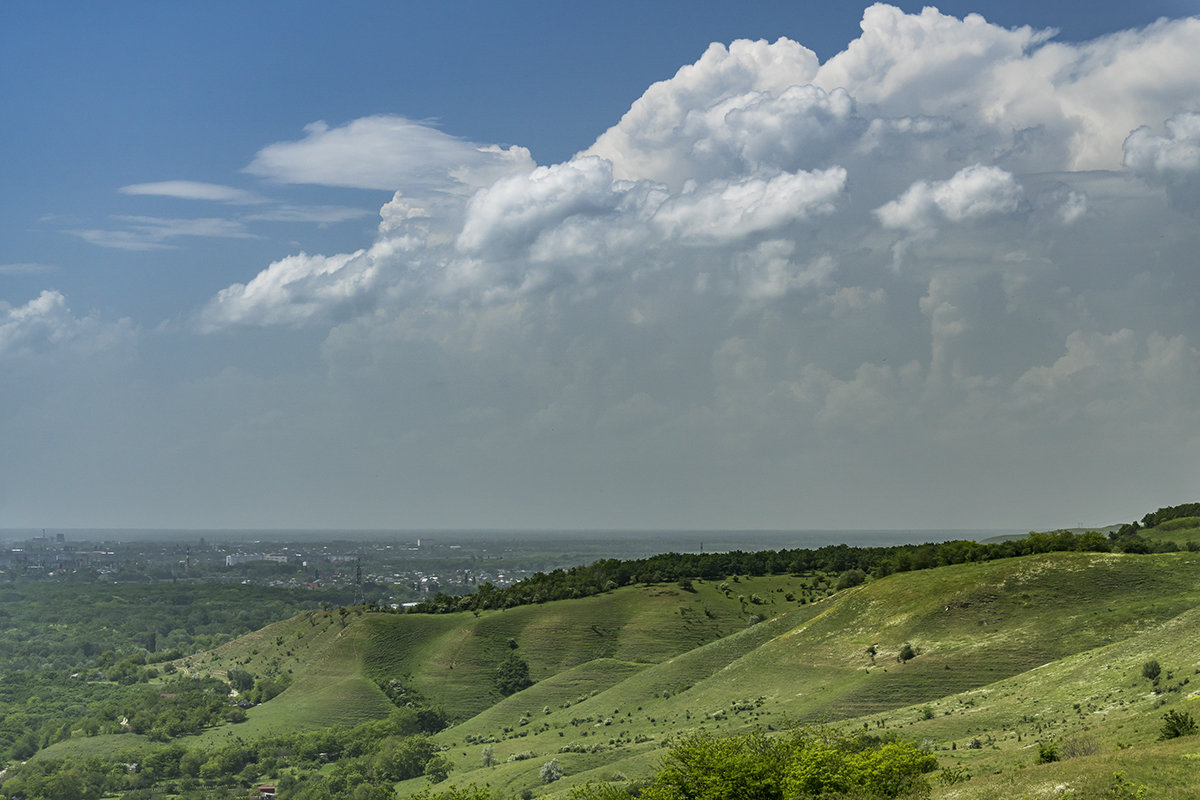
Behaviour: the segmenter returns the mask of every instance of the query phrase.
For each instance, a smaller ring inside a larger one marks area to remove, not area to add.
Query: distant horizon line
[[[806,533],[810,532],[835,533],[942,531],[996,531],[1027,532],[1038,529],[1019,527],[972,527],[958,526],[936,527],[903,526],[891,527],[870,527],[758,528],[714,527],[710,528],[672,527],[440,527],[389,528],[384,527],[179,527],[142,526],[20,526],[0,528],[0,532],[20,532],[119,531],[142,532],[301,532],[394,533],[566,533],[644,533],[651,532],[674,533],[696,532],[733,533]],[[1101,529],[1112,525],[1096,526],[1072,526],[1068,528],[1048,528],[1043,530]]]

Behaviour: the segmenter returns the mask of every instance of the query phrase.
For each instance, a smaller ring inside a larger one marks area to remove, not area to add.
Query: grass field
[[[487,783],[506,796],[523,792],[560,797],[580,781],[637,779],[653,772],[673,738],[697,728],[728,733],[817,721],[872,732],[896,732],[930,746],[955,782],[935,782],[935,799],[1120,797],[1146,784],[1149,797],[1200,797],[1196,760],[1200,739],[1157,742],[1162,713],[1170,708],[1200,712],[1200,552],[1155,555],[1056,553],[898,574],[826,596],[831,576],[776,576],[627,587],[600,596],[488,612],[445,615],[396,614],[347,610],[316,612],[286,620],[177,664],[181,670],[222,675],[237,667],[261,676],[288,674],[293,683],[277,697],[249,711],[248,722],[211,729],[192,741],[216,745],[227,740],[383,718],[394,707],[379,686],[397,683],[427,705],[442,708],[453,724],[435,737],[454,766],[450,784]],[[533,686],[504,698],[495,685],[496,665],[514,651],[529,664]],[[68,740],[46,751],[64,753],[115,746],[126,736]],[[559,759],[565,778],[549,787],[539,784],[538,769],[551,758]],[[1058,747],[1062,761],[1036,765],[1039,745]],[[1141,675],[1141,666],[1153,658],[1164,668],[1156,685]],[[402,797],[429,785],[420,778],[399,786]],[[917,654],[903,663],[897,658],[907,643]],[[495,765],[482,766],[483,748],[490,746]]]

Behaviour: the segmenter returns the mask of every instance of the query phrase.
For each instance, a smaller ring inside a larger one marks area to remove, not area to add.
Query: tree
[[[422,774],[427,764],[433,757],[437,748],[426,736],[418,734],[401,739],[391,738],[385,742],[376,756],[373,764],[375,775],[382,780],[397,781],[416,777]]]
[[[911,643],[906,642],[900,649],[898,655],[898,659],[903,663],[916,657],[917,652]]]
[[[1152,681],[1158,678],[1161,673],[1161,667],[1158,661],[1153,658],[1142,665],[1142,675],[1147,679]]]
[[[840,575],[835,585],[836,590],[841,590],[862,584],[866,579],[866,575],[864,571],[857,568],[847,570]]]
[[[492,744],[486,744],[482,751],[481,762],[483,767],[490,767],[494,765],[494,753]]]
[[[540,779],[545,783],[552,783],[562,778],[563,774],[558,758],[554,758],[542,765],[539,774]]]
[[[445,781],[448,777],[453,768],[452,763],[444,756],[439,755],[430,759],[425,765],[424,774],[427,779],[432,783],[436,784]]]
[[[248,692],[254,687],[255,679],[253,675],[247,671],[239,668],[233,668],[227,671],[227,677],[232,687],[240,692]]]
[[[511,652],[500,664],[497,669],[496,678],[497,687],[503,696],[508,696],[532,685],[534,681],[530,679],[528,664],[515,653]]]

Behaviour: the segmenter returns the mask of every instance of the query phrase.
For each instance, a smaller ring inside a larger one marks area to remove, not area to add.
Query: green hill
[[[694,730],[728,734],[817,721],[874,734],[896,733],[930,747],[946,771],[933,796],[958,798],[1122,796],[1139,785],[1175,787],[1162,797],[1200,796],[1194,761],[1200,738],[1157,742],[1163,712],[1200,710],[1200,553],[1127,554],[1055,552],[898,573],[829,595],[834,576],[786,575],[629,586],[591,597],[495,610],[438,614],[394,614],[358,608],[306,613],[175,664],[186,673],[228,676],[239,670],[288,687],[248,712],[246,722],[216,727],[181,743],[212,748],[274,733],[313,730],[387,718],[395,699],[442,712],[450,725],[433,738],[453,767],[448,785],[489,784],[500,798],[527,791],[561,797],[583,781],[623,782],[653,774],[672,740]],[[514,655],[527,664],[532,686],[505,697],[497,681],[498,665]],[[75,737],[43,750],[42,758],[81,753],[83,739]],[[538,771],[551,758],[559,759],[564,779],[544,786]],[[399,783],[400,797],[429,787],[424,777]],[[1057,749],[1061,761],[1036,765],[1040,747]],[[1162,674],[1153,682],[1141,674],[1148,660],[1160,662]],[[112,736],[90,744],[92,753],[130,737]],[[262,777],[276,779],[288,769],[282,758]]]
[[[1159,724],[1152,707],[1159,699],[1136,674],[1143,660],[1160,651],[1191,674],[1200,663],[1191,653],[1200,642],[1188,626],[1200,598],[1200,558],[1192,554],[1149,556],[1061,553],[896,575],[842,593],[818,606],[819,613],[790,612],[639,673],[567,708],[553,708],[520,726],[518,694],[507,719],[498,713],[453,727],[438,736],[457,754],[458,782],[486,781],[516,791],[537,769],[513,763],[479,774],[478,744],[490,728],[496,760],[531,751],[537,759],[559,758],[567,775],[581,779],[644,772],[648,753],[679,732],[701,728],[730,732],[826,718],[879,730],[900,724],[913,735],[971,760],[980,760],[970,745],[981,735],[1007,755],[1009,765],[1030,763],[1031,737],[1065,736],[1084,723],[1076,704],[1096,703],[1093,688],[1109,682],[1129,689],[1121,713],[1130,718],[1132,741],[1150,741]],[[990,704],[986,719],[972,716],[981,698],[996,694],[1005,704]],[[904,643],[911,642],[920,654],[902,665],[896,656]],[[1031,715],[1031,699],[1045,705]],[[1168,701],[1179,701],[1181,693],[1164,694]],[[537,705],[533,688],[525,706]],[[586,752],[560,752],[565,744]],[[866,648],[875,644],[874,664]]]
[[[815,577],[748,578],[734,585],[747,596],[777,594],[759,605],[709,583],[696,582],[691,592],[675,585],[630,587],[578,601],[558,601],[497,611],[437,615],[367,612],[363,609],[316,612],[274,624],[203,655],[179,661],[182,670],[225,677],[234,669],[269,678],[286,674],[291,683],[280,695],[248,711],[248,722],[203,734],[213,740],[285,730],[312,729],[384,718],[393,707],[380,687],[390,685],[422,705],[440,710],[452,721],[465,721],[492,708],[504,698],[496,684],[497,665],[512,651],[527,663],[536,686],[526,691],[544,694],[557,705],[570,672],[586,665],[596,681],[609,674],[622,681],[626,673],[670,659],[746,627],[751,618],[782,603],[799,608],[798,601],[784,601],[778,588],[822,597],[827,590],[814,588]],[[593,690],[600,684],[578,680]]]

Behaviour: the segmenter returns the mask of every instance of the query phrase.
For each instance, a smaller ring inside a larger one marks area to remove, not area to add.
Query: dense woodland
[[[63,584],[41,580],[0,584],[0,759],[22,760],[79,729],[88,735],[123,732],[147,733],[164,740],[196,731],[229,718],[228,685],[174,679],[170,662],[187,654],[203,651],[276,621],[346,596],[342,594],[238,585]]]

